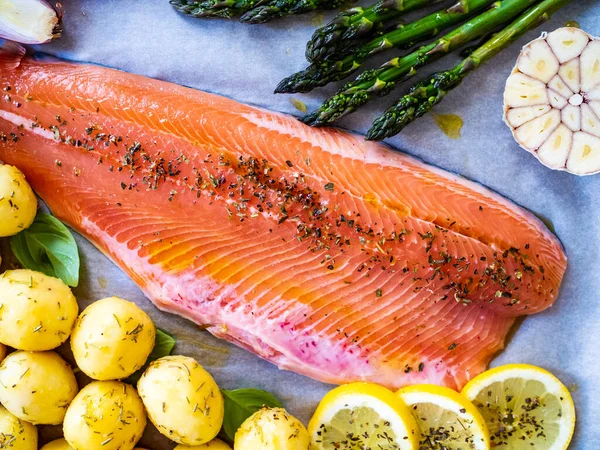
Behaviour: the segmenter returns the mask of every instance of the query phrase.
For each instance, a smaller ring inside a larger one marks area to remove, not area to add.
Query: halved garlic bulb
[[[504,95],[505,120],[520,146],[533,154],[545,165],[553,169],[563,170],[579,175],[589,175],[600,172],[600,40],[577,28],[565,27],[543,35],[523,48],[513,71],[507,80]]]

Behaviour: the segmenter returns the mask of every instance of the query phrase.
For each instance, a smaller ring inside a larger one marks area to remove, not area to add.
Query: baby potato
[[[232,450],[227,444],[222,441],[218,439],[215,439],[207,443],[197,446],[177,445],[174,450]]]
[[[4,449],[19,450],[37,450],[38,446],[38,435],[37,428],[33,425],[20,419],[13,415],[6,409],[0,405],[0,448]]]
[[[182,356],[166,356],[151,363],[138,382],[138,390],[148,413],[150,419],[161,433],[177,443],[192,446],[207,443],[217,436],[222,425],[224,413],[224,402],[220,390],[211,375],[205,370],[193,358]]]
[[[37,200],[33,191],[20,170],[13,166],[0,164],[0,216],[2,219],[0,222],[0,237],[12,236],[29,227],[33,222],[37,212]]]
[[[236,432],[234,446],[234,450],[308,450],[310,441],[308,432],[302,423],[297,419],[289,414],[285,409],[279,408],[263,408],[255,413],[246,420]]]
[[[74,450],[132,450],[141,437],[146,425],[146,414],[141,400],[137,392],[131,385],[116,381],[95,381],[84,387],[75,398],[67,410],[63,426],[64,437]]]
[[[71,347],[78,367],[91,378],[102,381],[126,378],[142,367],[145,363],[155,344],[156,329],[149,316],[134,303],[115,297],[110,297],[96,302],[87,307],[81,314],[77,320],[71,338]]]
[[[18,351],[7,356],[0,366],[0,402],[13,414],[21,419],[34,424],[44,424],[53,425],[60,424],[64,417],[66,410],[78,391],[78,385],[71,367],[56,352],[30,352]]]
[[[65,439],[61,438],[53,441],[43,446],[40,450],[75,450],[68,443]]]
[[[69,287],[60,280],[34,271],[22,269],[6,271],[0,277],[0,342],[6,345],[20,350],[35,351],[42,351],[51,350],[59,346],[66,341],[71,333],[79,310],[77,302]]]

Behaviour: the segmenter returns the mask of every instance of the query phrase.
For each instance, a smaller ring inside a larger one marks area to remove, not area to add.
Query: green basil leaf
[[[149,356],[146,365],[162,357],[170,355],[176,343],[175,338],[170,335],[162,330],[157,328],[156,332],[156,336],[155,345],[152,351]]]
[[[165,356],[169,356],[174,348],[176,341],[173,337],[160,329],[157,328],[156,333],[155,345],[144,366],[129,377],[128,377],[127,381],[132,384],[136,384],[139,379],[150,363]]]
[[[47,275],[61,279],[66,284],[75,288],[78,284],[79,278],[80,260],[76,241],[67,227],[54,217],[39,211],[32,225],[11,238],[11,248],[17,259],[25,268],[41,272]]]
[[[253,414],[264,406],[271,407],[282,407],[281,403],[278,399],[268,392],[257,389],[248,388],[244,389],[230,390],[221,389],[224,399],[224,414],[223,431],[227,437],[233,442],[235,434],[244,421]]]

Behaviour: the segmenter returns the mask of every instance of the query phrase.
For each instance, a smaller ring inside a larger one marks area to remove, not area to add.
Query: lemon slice
[[[418,430],[417,425],[408,408],[392,391],[378,385],[367,383],[353,383],[335,388],[323,398],[309,424],[308,429],[311,439],[311,450],[354,450],[361,449],[404,450],[416,450],[418,442]]]
[[[506,365],[483,373],[469,382],[463,390],[463,394],[471,400],[480,411],[485,419],[490,433],[491,446],[496,450],[563,450],[567,449],[573,435],[575,423],[575,408],[570,394],[566,387],[553,375],[541,368],[528,365]]]
[[[475,406],[465,397],[451,389],[433,385],[415,385],[401,389],[396,393],[399,397],[410,409],[420,429],[421,436],[419,444],[419,450],[432,449],[457,450],[489,450],[489,436],[484,419]]]

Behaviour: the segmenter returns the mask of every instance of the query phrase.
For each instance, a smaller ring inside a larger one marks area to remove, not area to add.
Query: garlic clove
[[[551,168],[558,169],[563,167],[571,149],[573,137],[573,132],[565,125],[561,123],[557,128],[540,147],[538,151],[538,158],[547,166]]]
[[[594,100],[600,101],[600,87],[592,91],[587,94],[587,99],[591,101]]]
[[[562,122],[566,125],[573,131],[579,131],[581,128],[581,111],[579,107],[571,106],[573,105],[569,105],[562,110]]]
[[[600,101],[593,101],[589,103],[589,105],[594,113],[596,114],[596,116],[600,118]]]
[[[567,99],[571,97],[574,93],[566,84],[562,79],[560,75],[555,75],[548,85],[549,89],[550,88]]]
[[[507,82],[505,93],[505,102],[507,106],[514,107],[531,106],[535,105],[548,104],[549,102],[547,90],[544,83],[521,73],[517,73],[510,76]]]
[[[593,173],[600,171],[600,139],[585,132],[579,132],[574,134],[574,136],[572,148],[568,158],[566,168],[573,173],[583,175]]]
[[[546,41],[561,64],[579,56],[589,43],[589,36],[580,29],[571,27],[563,27],[565,28],[560,28],[548,34]]]
[[[530,48],[523,52],[520,57],[517,64],[518,69],[523,73],[543,82],[548,83],[558,72],[560,66],[558,60],[549,45],[543,40],[539,40],[531,44]]]
[[[525,123],[530,121],[535,118],[547,113],[551,109],[550,105],[546,104],[544,105],[523,107],[510,109],[508,112],[506,117],[510,125],[514,128],[518,128]]]
[[[600,40],[591,42],[582,53],[581,58],[581,91],[589,92],[598,87],[600,87]]]
[[[581,123],[581,127],[582,131],[586,132],[600,138],[600,119],[596,115],[592,109],[588,104],[583,104],[581,107],[581,116],[582,114]]]
[[[576,58],[564,64],[563,64],[559,70],[559,75],[567,85],[573,92],[580,92],[581,88],[580,77],[580,62],[579,58]]]
[[[556,129],[561,122],[561,116],[560,111],[553,109],[551,111],[524,124],[516,130],[515,135],[516,140],[528,148],[535,149],[540,147],[548,138],[552,132]]]
[[[46,0],[11,0],[13,1],[0,0],[0,37],[12,41],[24,44],[40,44],[50,41],[61,36],[61,16],[62,14],[60,4],[55,9]]]
[[[556,92],[550,89],[548,93],[550,104],[553,108],[560,109],[558,110],[562,109],[569,104],[568,100],[567,99]]]

